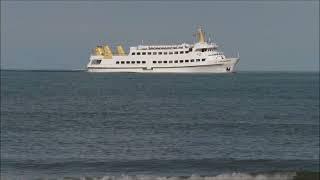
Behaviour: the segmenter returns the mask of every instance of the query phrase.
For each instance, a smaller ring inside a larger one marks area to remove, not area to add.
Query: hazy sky
[[[118,43],[133,46],[144,41],[145,45],[152,42],[163,43],[184,42],[191,43],[195,40],[192,35],[198,25],[203,25],[207,34],[211,34],[215,42],[220,46],[227,56],[235,56],[239,49],[241,59],[237,70],[278,70],[301,71],[319,71],[319,2],[315,1],[302,2],[274,1],[265,2],[251,1],[216,1],[210,2],[186,1],[164,2],[128,1],[113,2],[103,1],[67,1],[37,2],[16,1],[10,2],[1,0],[1,68],[28,69],[83,69],[86,65],[92,48],[101,43],[109,43],[114,46]]]

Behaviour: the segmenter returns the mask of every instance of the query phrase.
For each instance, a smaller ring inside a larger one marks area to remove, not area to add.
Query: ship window
[[[140,52],[137,52],[137,55],[140,55]]]
[[[169,61],[169,63],[173,63],[173,61]]]
[[[189,60],[185,60],[185,62],[189,62]]]
[[[174,54],[178,54],[178,51],[175,51]]]
[[[205,59],[202,59],[202,61],[205,61]]]
[[[159,55],[162,55],[162,52],[158,52]]]
[[[130,61],[126,61],[126,64],[130,64]]]
[[[191,59],[191,62],[194,62],[194,59]]]
[[[121,64],[124,64],[126,62],[122,61],[121,60]]]
[[[164,52],[164,55],[167,55],[167,52]]]
[[[146,62],[147,61],[142,61],[142,64],[145,64]]]
[[[119,64],[119,61],[116,61],[116,64]]]
[[[190,53],[192,50],[192,48],[189,48]]]
[[[133,55],[135,55],[134,51],[132,54]]]
[[[146,55],[146,52],[142,52],[142,55]]]
[[[137,61],[137,64],[140,64],[140,61]]]
[[[183,54],[183,51],[180,51],[180,54]]]
[[[148,55],[151,55],[151,52],[148,52]]]
[[[158,61],[158,63],[162,63],[162,61]]]
[[[135,61],[131,61],[131,64],[135,64]]]
[[[185,51],[185,53],[188,53],[188,51]]]
[[[196,59],[197,62],[201,61],[199,60],[201,59]]]
[[[169,54],[173,54],[173,52],[169,52]]]
[[[178,62],[183,63],[183,60],[181,60]]]
[[[156,55],[157,53],[158,52],[153,52],[153,55]]]
[[[164,61],[164,63],[167,63],[167,61]]]
[[[178,63],[178,60],[175,60],[174,63]]]
[[[97,65],[101,63],[101,60],[92,60],[91,64],[96,64]]]
[[[157,61],[153,61],[154,65],[156,62]]]

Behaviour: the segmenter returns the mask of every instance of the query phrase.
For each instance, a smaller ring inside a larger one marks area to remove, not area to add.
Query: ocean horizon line
[[[248,72],[253,73],[320,73],[319,69],[318,71],[317,71],[295,70],[239,70],[235,73],[244,73]],[[18,69],[12,68],[6,68],[2,69],[1,67],[0,71],[27,71],[44,72],[73,72],[86,71],[86,69],[22,69],[16,68]],[[168,74],[166,73],[160,73],[163,74]],[[197,74],[196,72],[195,74]]]

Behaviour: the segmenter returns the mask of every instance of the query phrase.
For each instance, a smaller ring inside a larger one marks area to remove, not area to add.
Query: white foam
[[[293,180],[293,179],[296,174],[294,173],[278,173],[262,174],[258,174],[254,175],[245,173],[230,173],[228,174],[222,174],[215,176],[202,176],[194,175],[187,177],[175,176],[169,177],[161,176],[143,175],[131,176],[127,175],[117,176],[105,176],[100,179],[103,180]]]
[[[76,180],[293,180],[296,174],[297,173],[291,172],[286,172],[288,173],[282,172],[284,173],[264,173],[258,174],[252,175],[254,174],[240,173],[227,173],[214,176],[201,176],[197,175],[185,176],[172,176],[168,177],[164,176],[144,175],[128,175],[114,176],[92,177],[73,177],[57,178],[57,180],[75,179]],[[19,180],[30,179],[28,178],[24,177],[5,177],[1,175],[1,180]],[[56,179],[54,178],[36,178],[39,179]]]

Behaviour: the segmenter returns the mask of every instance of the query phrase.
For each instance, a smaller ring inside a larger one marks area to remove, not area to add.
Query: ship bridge
[[[214,43],[209,43],[209,44],[206,42],[202,43],[196,43],[194,46],[195,51],[199,51],[203,52],[210,51],[216,51],[218,49],[218,45]]]

